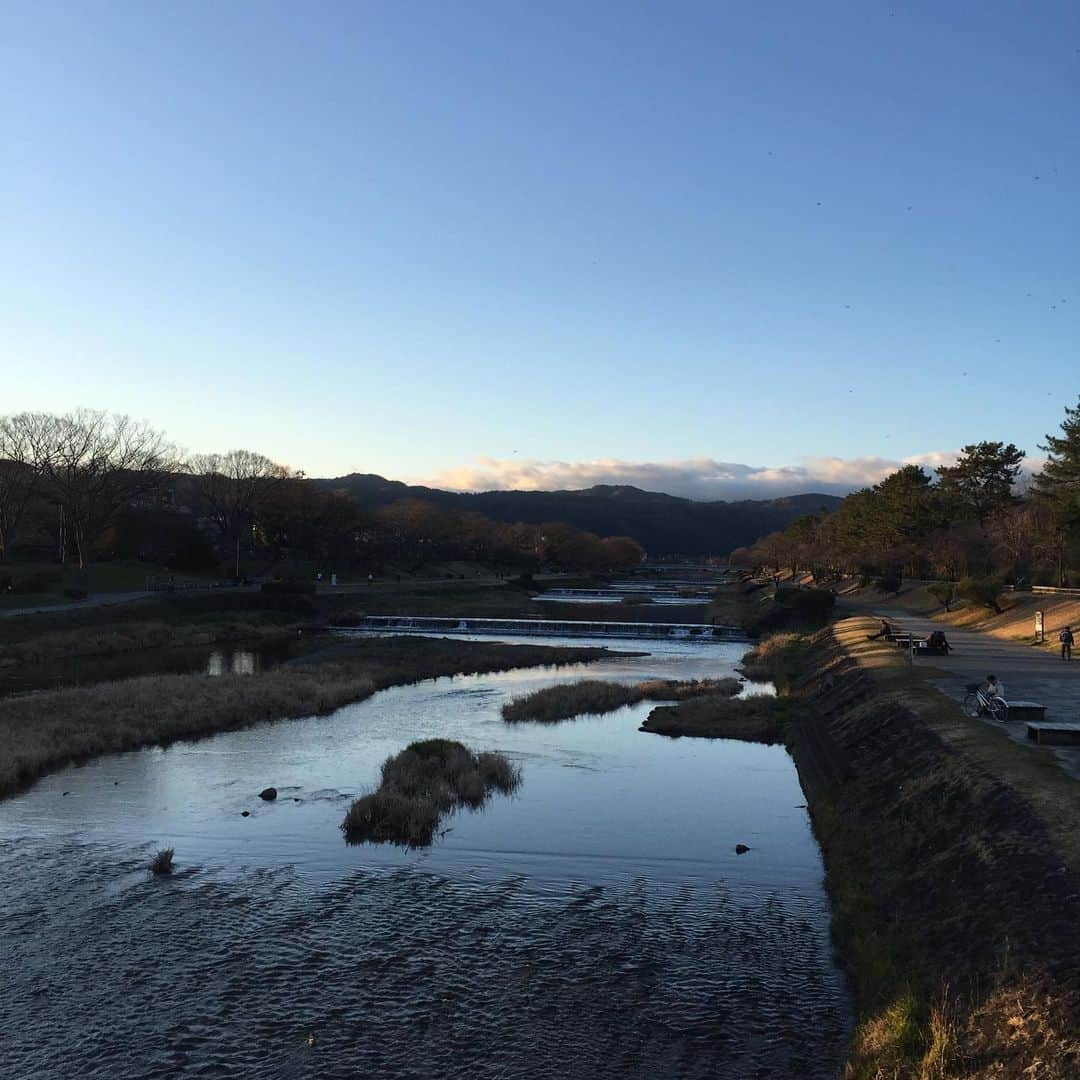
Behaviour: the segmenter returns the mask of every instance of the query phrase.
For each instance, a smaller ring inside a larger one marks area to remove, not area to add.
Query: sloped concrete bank
[[[874,622],[848,618],[807,639],[791,639],[764,656],[790,700],[786,736],[801,776],[826,864],[836,946],[855,988],[860,1017],[846,1074],[851,1077],[1080,1077],[1080,877],[1055,828],[1018,786],[988,765],[977,722],[958,715],[956,706],[896,660],[896,650],[866,641]]]

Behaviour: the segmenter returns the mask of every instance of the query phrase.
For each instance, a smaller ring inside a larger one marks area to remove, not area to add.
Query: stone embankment
[[[854,1077],[1080,1077],[1080,879],[1075,838],[1080,836],[1080,785],[986,726],[961,714],[955,703],[934,689],[925,673],[910,670],[893,647],[867,640],[877,623],[857,617],[836,623],[808,639],[789,641],[768,658],[793,706],[786,737],[796,760],[825,857],[838,951],[853,980],[860,1012],[847,1075]],[[1002,754],[1033,756],[999,769]]]

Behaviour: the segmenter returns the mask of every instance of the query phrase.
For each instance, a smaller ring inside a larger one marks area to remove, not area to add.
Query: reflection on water
[[[723,741],[670,740],[637,732],[649,704],[556,725],[503,724],[498,711],[507,697],[586,674],[620,679],[713,677],[728,673],[744,646],[649,643],[651,655],[591,665],[439,680],[390,690],[324,718],[269,724],[195,743],[104,758],[54,776],[0,807],[0,907],[9,914],[5,964],[11,1019],[7,1044],[17,1075],[168,1075],[177,1070],[255,1070],[273,1076],[713,1076],[835,1076],[850,1015],[845,990],[831,957],[821,865],[792,765],[784,749]],[[344,844],[338,828],[350,796],[376,782],[380,762],[413,739],[436,734],[508,754],[525,772],[519,793],[449,819],[450,833],[423,852]],[[142,870],[154,846],[175,846],[179,874],[169,881],[150,880]],[[257,791],[277,786],[278,802],[261,804]]]
[[[253,675],[262,669],[262,657],[256,652],[246,649],[225,650],[219,648],[213,650],[208,657],[206,665],[206,674],[213,676],[220,676],[225,674],[242,675]]]

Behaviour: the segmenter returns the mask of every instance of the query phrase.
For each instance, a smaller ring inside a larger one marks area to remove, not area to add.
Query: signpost
[[[1035,637],[1036,643],[1042,643],[1045,641],[1044,628],[1044,612],[1038,609],[1035,613]]]

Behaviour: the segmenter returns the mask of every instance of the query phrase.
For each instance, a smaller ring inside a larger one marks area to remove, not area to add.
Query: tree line
[[[732,562],[766,571],[784,568],[812,572],[817,581],[853,574],[898,588],[901,577],[937,578],[949,582],[964,580],[978,592],[978,583],[1080,585],[1080,404],[1067,410],[1059,433],[1048,434],[1041,447],[1047,460],[1024,491],[1017,486],[1025,454],[1012,443],[986,441],[964,446],[954,465],[937,468],[933,475],[919,465],[905,465],[873,486],[850,494],[834,512],[803,516],[784,528],[732,553]]]
[[[560,522],[533,524],[495,522],[483,515],[438,507],[415,498],[367,509],[346,493],[318,488],[297,471],[251,450],[184,456],[159,430],[125,416],[84,409],[65,414],[25,413],[0,417],[0,561],[37,559],[85,568],[94,561],[134,557],[185,572],[204,571],[240,577],[241,564],[257,562],[280,571],[313,563],[328,569],[377,571],[390,562],[405,567],[438,560],[484,561],[529,570],[545,565],[559,569],[603,571],[634,565],[644,557],[643,549],[630,537],[600,537]]]

